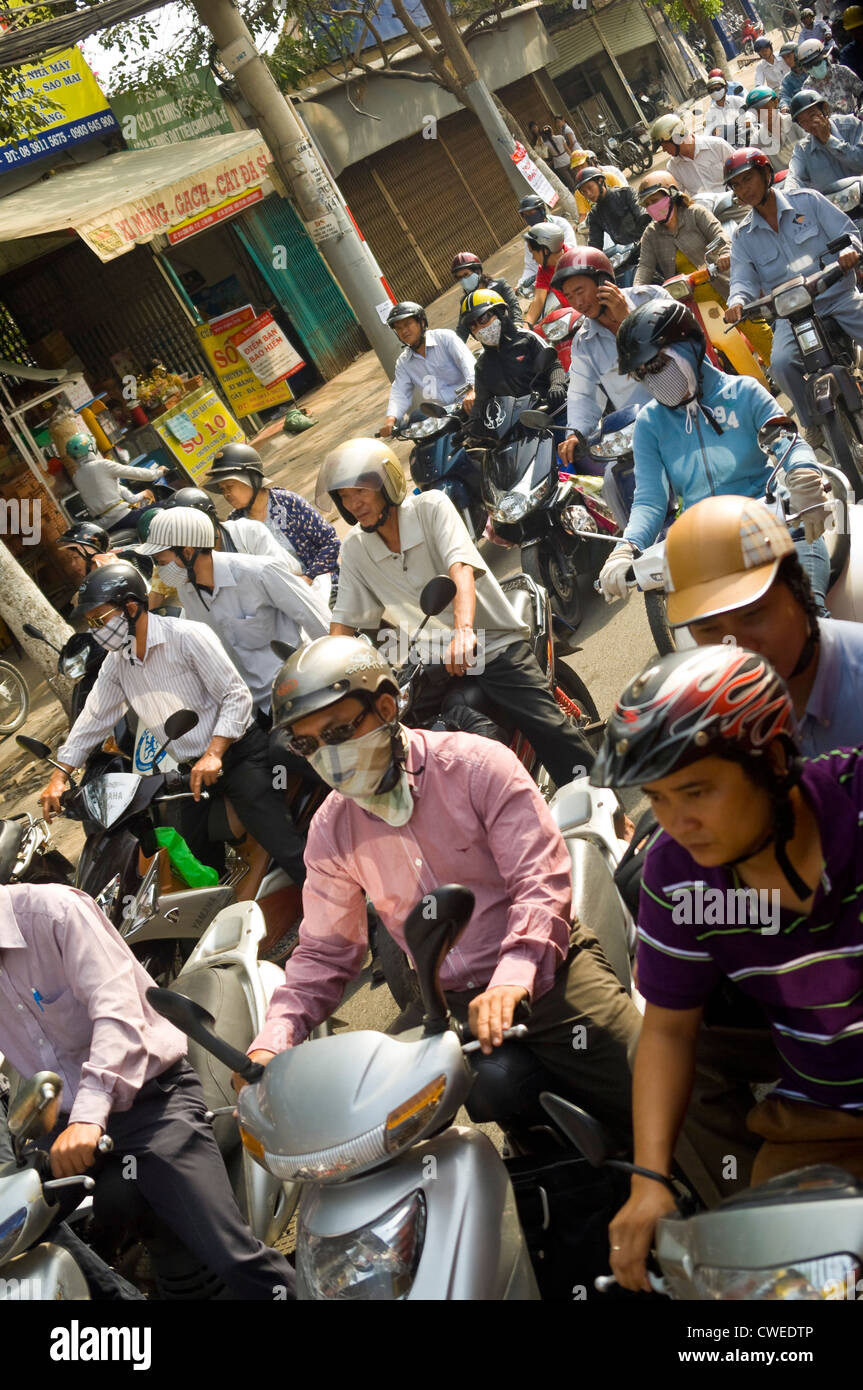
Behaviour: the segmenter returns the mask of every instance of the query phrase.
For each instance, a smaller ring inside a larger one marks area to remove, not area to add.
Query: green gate
[[[270,195],[258,209],[245,213],[232,224],[243,245],[291,321],[311,361],[326,379],[334,377],[368,348],[368,342],[349,305],[313,242],[288,201],[276,195]],[[273,252],[276,247],[285,247],[286,269],[275,269]]]

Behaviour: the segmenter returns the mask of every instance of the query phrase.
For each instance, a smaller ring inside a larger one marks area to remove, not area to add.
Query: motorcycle
[[[464,419],[438,402],[426,401],[421,407],[426,419],[394,429],[394,437],[414,444],[409,459],[411,476],[418,491],[439,490],[449,497],[459,512],[472,539],[477,540],[482,536],[487,520],[487,511],[482,499],[479,472],[464,448],[462,430]]]
[[[748,207],[739,203],[731,189],[702,189],[692,195],[694,202],[702,205],[712,212],[722,225],[733,224],[742,221],[749,211]],[[775,173],[773,187],[781,186],[787,176],[787,170],[782,170]]]
[[[718,272],[716,266],[708,260],[706,265],[688,274],[678,274],[665,281],[663,286],[673,298],[686,304],[697,318],[704,332],[709,360],[720,370],[733,374],[750,376],[770,390],[763,361],[746,337],[736,326],[725,324],[723,317],[724,307],[716,292],[712,290],[712,283]]]
[[[863,222],[863,180],[858,176],[852,176],[837,181],[823,190],[824,196],[831,202],[855,221],[859,223]]]
[[[764,35],[764,25],[759,21],[755,22],[747,16],[736,37],[744,55],[755,56],[754,40]]]
[[[274,1177],[302,1184],[297,1231],[298,1297],[302,1300],[536,1300],[540,1295],[517,1205],[516,1187],[522,1182],[521,1212],[528,1206],[517,1160],[504,1161],[483,1133],[451,1125],[462,1102],[473,1112],[511,1113],[516,1093],[522,1110],[547,1079],[526,1048],[517,1048],[528,1030],[520,1023],[504,1031],[505,1042],[488,1058],[451,1023],[439,979],[440,964],[466,926],[473,908],[473,894],[453,884],[426,896],[410,913],[404,928],[425,1013],[422,1027],[391,1038],[369,1030],[317,1040],[276,1055],[265,1070],[212,1033],[208,1012],[171,991],[152,989],[147,995],[154,1008],[248,1082],[236,1102],[243,1144]],[[527,1181],[534,1204],[544,1202],[546,1228],[554,1224],[540,1173],[560,1169],[565,1156],[557,1138],[525,1127],[521,1133],[535,1154],[538,1144],[551,1147],[550,1163]],[[608,1267],[602,1231],[596,1248],[580,1250],[586,1272]],[[574,1188],[581,1188],[589,1166],[581,1161],[567,1167]],[[594,1204],[612,1210],[622,1195],[604,1188]],[[572,1267],[567,1265],[567,1294],[571,1296]],[[580,797],[575,816],[587,813]]]
[[[788,320],[802,359],[807,393],[813,416],[822,426],[835,467],[848,476],[858,492],[863,492],[863,376],[859,347],[826,315],[822,318],[816,306],[818,294],[842,280],[846,273],[836,262],[808,276],[793,276],[761,298],[741,306],[742,319],[765,317],[771,322],[778,318]],[[849,246],[849,235],[843,234],[828,243],[828,249],[835,254]]]
[[[627,244],[616,244],[606,245],[605,250],[614,272],[617,284],[622,288],[630,287],[634,281],[635,271],[640,258],[640,241]]]
[[[54,846],[48,824],[43,818],[23,813],[0,821],[0,884],[33,883],[62,883],[70,885],[74,882],[75,869],[69,860]]]
[[[495,442],[483,450],[482,475],[483,495],[499,538],[521,547],[521,569],[549,592],[553,608],[573,629],[582,617],[582,599],[578,584],[578,573],[595,573],[604,555],[603,547],[594,548],[582,533],[614,531],[614,522],[600,501],[578,487],[570,477],[561,478],[553,433],[553,418],[535,407],[535,395],[499,397],[487,401],[482,422],[486,433]]]
[[[559,306],[544,316],[534,327],[534,331],[555,348],[559,361],[565,372],[569,372],[571,361],[572,342],[582,320],[582,315],[575,309]]]

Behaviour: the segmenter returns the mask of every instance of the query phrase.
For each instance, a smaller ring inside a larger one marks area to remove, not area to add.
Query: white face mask
[[[485,346],[489,346],[496,347],[500,341],[502,330],[502,323],[500,319],[496,317],[491,323],[475,328],[475,335],[480,342]]]
[[[159,564],[158,568],[159,576],[163,583],[172,588],[176,588],[179,582],[180,583],[188,579],[185,569],[174,561]]]
[[[460,284],[465,293],[469,293],[478,287],[480,277],[478,273],[473,272],[468,275],[460,278]]]
[[[695,368],[687,356],[672,348],[664,350],[669,360],[657,373],[645,377],[643,384],[650,394],[660,403],[670,408],[678,408],[686,402],[687,418],[687,433],[692,429],[692,418],[697,410],[697,403],[695,399],[697,391],[697,380]]]
[[[399,780],[391,791],[379,794],[377,790],[389,767],[392,756],[392,727],[383,725],[363,736],[335,745],[322,745],[310,756],[309,761],[324,781],[335,790],[393,826],[405,825],[413,812],[413,801],[406,773],[402,767]]]
[[[127,620],[124,616],[119,614],[109,619],[103,626],[91,630],[91,635],[98,645],[109,651],[117,651],[123,648],[130,640]]]

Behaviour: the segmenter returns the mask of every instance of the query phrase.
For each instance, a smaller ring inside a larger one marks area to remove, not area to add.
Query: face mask
[[[174,561],[159,564],[158,569],[160,579],[167,585],[172,588],[176,588],[178,584],[187,580],[187,575],[185,569]]]
[[[459,282],[465,293],[469,293],[476,289],[479,283],[480,277],[479,273],[473,272],[470,274],[461,278]]]
[[[825,60],[815,65],[809,70],[811,76],[817,80],[821,80],[826,77],[828,69],[828,64]]]
[[[647,209],[649,216],[654,220],[660,222],[665,222],[670,214],[671,206],[671,199],[669,195],[658,199],[651,203]]]
[[[691,427],[691,417],[696,407],[695,398],[697,390],[696,372],[692,363],[682,354],[672,349],[667,349],[666,354],[669,360],[656,374],[646,376],[643,383],[650,394],[660,403],[670,408],[677,408],[687,403],[687,432]]]
[[[493,322],[482,326],[475,329],[475,335],[480,342],[485,346],[496,347],[500,341],[502,330],[502,323],[500,319],[496,318]]]
[[[130,638],[127,621],[123,615],[116,615],[108,620],[102,627],[91,629],[91,634],[94,640],[104,649],[108,651],[117,651],[121,649],[129,642]]]
[[[413,812],[413,801],[406,773],[403,767],[397,784],[390,792],[378,793],[377,789],[390,766],[392,758],[392,726],[385,724],[366,735],[335,745],[323,745],[312,754],[309,761],[324,781],[335,790],[394,827],[406,824]]]

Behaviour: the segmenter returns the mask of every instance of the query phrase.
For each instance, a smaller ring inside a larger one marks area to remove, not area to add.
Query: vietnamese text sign
[[[269,386],[263,386],[231,340],[232,336],[239,328],[252,322],[255,317],[254,309],[250,305],[195,327],[204,350],[223,388],[232,407],[240,417],[294,399],[286,381],[281,380]]]
[[[533,189],[549,207],[553,207],[559,200],[559,196],[552,186],[534,163],[523,144],[517,142],[513,151],[511,157],[516,166]]]
[[[303,360],[295,350],[269,312],[260,315],[251,323],[232,335],[231,341],[259,380],[265,385],[270,385],[294,373],[305,365]]]
[[[239,213],[264,198],[262,187],[257,187],[249,192],[236,196],[218,205],[209,212],[197,214],[168,233],[168,239],[171,244],[176,244],[210,228],[220,222]]]
[[[45,63],[31,63],[23,65],[20,70],[23,84],[30,94],[45,97],[61,109],[52,113],[50,109],[45,113],[48,124],[37,133],[25,139],[0,147],[0,171],[17,167],[107,132],[118,130],[118,124],[98,83],[82,54],[76,47],[52,55]]]
[[[246,442],[243,431],[214,392],[209,387],[203,387],[183,398],[182,402],[152,422],[154,428],[189,475],[197,482],[209,471],[215,454],[229,442]],[[184,414],[194,427],[195,433],[189,440],[177,440],[170,427],[171,421]]]
[[[210,68],[203,67],[180,77],[173,89],[158,89],[112,97],[111,107],[121,127],[127,145],[132,149],[168,144],[220,133],[230,133],[233,128]]]

